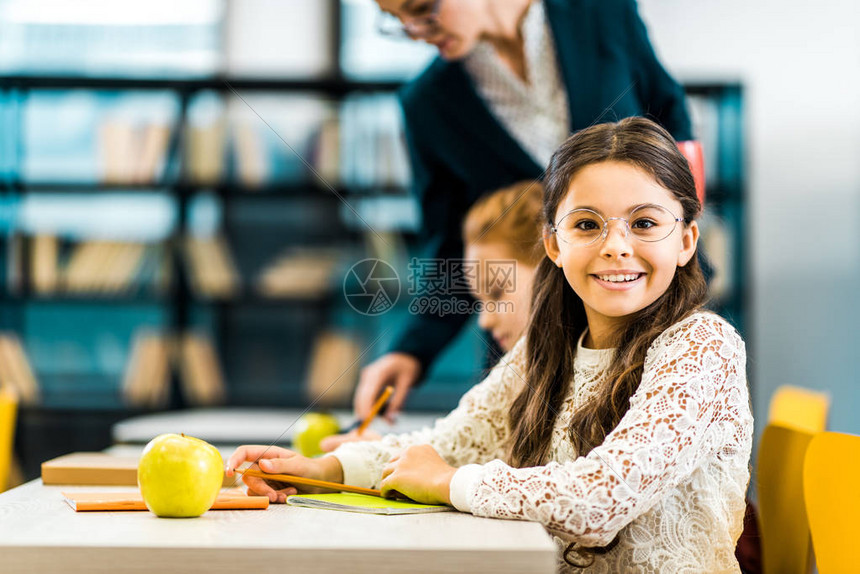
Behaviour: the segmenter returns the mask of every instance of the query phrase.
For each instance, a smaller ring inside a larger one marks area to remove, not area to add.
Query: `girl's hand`
[[[417,502],[432,504],[445,504],[450,505],[450,482],[457,469],[447,464],[431,445],[421,445],[407,448],[398,456],[393,457],[389,463],[383,470],[381,487],[382,495],[386,497],[391,497],[397,493],[402,494]]]
[[[253,462],[251,468],[274,474],[287,474],[339,483],[343,483],[343,471],[338,460],[329,456],[313,459],[305,457],[285,448],[261,445],[247,445],[238,447],[228,460],[226,472],[227,476],[233,476],[234,470],[244,462]],[[294,485],[282,482],[243,475],[242,479],[248,488],[248,494],[268,496],[270,502],[286,502],[286,497],[300,492],[307,493],[330,492],[329,490],[301,485]]]
[[[350,442],[369,441],[373,441],[381,439],[382,435],[370,429],[366,429],[363,433],[359,434],[356,429],[348,433],[329,436],[323,439],[320,443],[320,449],[325,452],[331,452],[344,443]]]

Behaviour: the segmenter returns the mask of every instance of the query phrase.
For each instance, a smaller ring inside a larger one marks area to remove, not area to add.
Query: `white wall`
[[[225,36],[226,72],[237,76],[311,77],[324,75],[329,69],[331,60],[329,32],[328,3],[323,0],[228,0]]]
[[[763,428],[770,396],[776,387],[785,383],[832,391],[831,429],[860,434],[860,382],[858,325],[860,321],[860,75],[860,1],[843,0],[640,0],[640,10],[662,60],[679,79],[739,78],[747,88],[747,151],[752,297],[749,372],[758,432]]]

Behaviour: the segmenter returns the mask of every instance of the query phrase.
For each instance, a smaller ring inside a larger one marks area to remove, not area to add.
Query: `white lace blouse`
[[[733,552],[742,529],[753,429],[745,371],[744,341],[726,321],[710,312],[697,312],[661,334],[649,348],[640,385],[619,425],[585,457],[577,457],[566,431],[572,414],[596,392],[613,351],[584,349],[580,338],[575,360],[573,384],[556,420],[548,465],[518,469],[505,464],[509,407],[525,383],[525,342],[522,338],[481,383],[466,393],[455,410],[429,428],[409,434],[387,436],[376,442],[344,444],[333,453],[343,465],[345,483],[378,488],[383,467],[394,454],[411,445],[430,444],[451,465],[459,468],[450,484],[451,501],[457,508],[479,516],[540,521],[555,537],[562,551],[571,540],[586,547],[607,545],[618,535],[618,544],[606,554],[597,555],[587,572],[740,572]],[[559,552],[559,571],[582,572],[563,561]]]

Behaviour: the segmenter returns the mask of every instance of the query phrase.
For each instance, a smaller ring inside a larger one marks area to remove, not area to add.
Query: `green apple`
[[[320,447],[320,441],[324,438],[338,433],[340,429],[337,419],[333,416],[329,414],[312,412],[304,415],[298,420],[295,426],[295,432],[293,440],[293,445],[303,456],[312,457],[323,453]]]
[[[151,440],[145,447],[138,466],[138,484],[147,508],[160,517],[199,517],[211,507],[218,495],[223,482],[223,460],[218,450],[205,441],[182,434],[162,434]]]

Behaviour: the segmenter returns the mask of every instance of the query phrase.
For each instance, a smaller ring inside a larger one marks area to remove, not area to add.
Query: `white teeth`
[[[602,280],[609,282],[627,282],[636,280],[640,276],[637,274],[629,274],[627,275],[603,275],[598,277]]]

